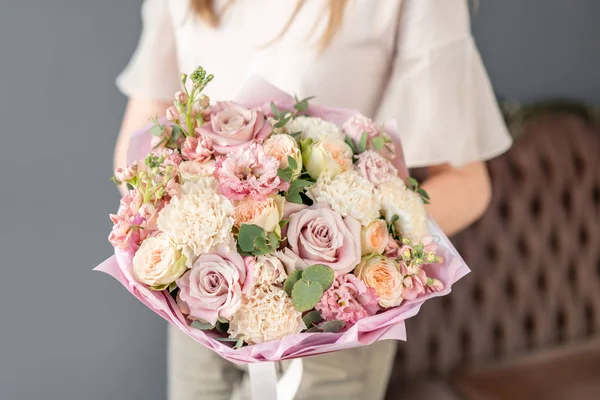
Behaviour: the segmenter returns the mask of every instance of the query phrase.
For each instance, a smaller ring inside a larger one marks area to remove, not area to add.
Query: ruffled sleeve
[[[377,120],[396,118],[408,167],[420,167],[448,163],[456,166],[475,161],[490,159],[506,151],[512,142],[499,109],[488,77],[470,31],[467,0],[405,0],[400,20],[397,44],[397,53],[390,78],[378,111]]]
[[[167,0],[145,0],[142,6],[142,32],[136,49],[129,63],[116,80],[117,86],[122,93],[131,98],[141,98],[162,101],[171,101],[175,92],[180,89],[180,81],[177,62],[177,56],[174,32]]]

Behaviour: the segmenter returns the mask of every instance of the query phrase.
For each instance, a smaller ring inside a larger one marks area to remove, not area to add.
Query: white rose
[[[351,148],[341,139],[333,137],[325,137],[315,142],[311,140],[302,143],[302,154],[305,167],[309,175],[316,180],[321,174],[325,174],[329,176],[334,176],[351,168],[353,153]]]
[[[234,215],[235,223],[239,228],[242,224],[255,225],[260,227],[266,232],[279,231],[279,223],[283,217],[283,208],[285,200],[282,196],[276,195],[267,197],[265,200],[255,200],[251,198],[247,198],[236,203]]]
[[[370,182],[359,175],[359,173],[351,169],[332,177],[326,174],[319,177],[316,183],[307,189],[307,196],[317,203],[323,203],[327,204],[334,210],[340,213],[343,217],[350,216],[360,222],[362,226],[366,226],[374,220],[380,218],[381,200],[380,194]]]
[[[297,166],[293,173],[292,179],[297,178],[300,174],[302,167],[302,159],[299,147],[295,139],[289,135],[283,134],[276,134],[268,138],[263,144],[263,149],[266,155],[274,157],[280,162],[279,168],[284,169],[289,166],[288,157],[292,157],[296,162]]]
[[[300,133],[300,137],[305,140],[310,138],[316,141],[326,137],[335,138],[343,140],[344,136],[339,128],[334,124],[320,118],[304,116],[297,116],[286,124],[286,129],[288,133]]]
[[[382,194],[382,213],[388,223],[391,223],[393,217],[397,214],[398,218],[394,223],[396,229],[402,236],[409,239],[414,242],[418,242],[428,235],[428,218],[427,213],[420,195],[409,189],[399,177],[390,182],[382,184],[379,188]]]
[[[133,275],[138,281],[147,285],[156,290],[163,290],[181,276],[186,270],[186,259],[170,240],[166,235],[161,234],[145,239],[136,253],[133,258]]]

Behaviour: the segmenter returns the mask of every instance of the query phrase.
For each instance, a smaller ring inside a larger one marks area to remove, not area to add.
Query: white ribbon
[[[303,372],[302,359],[293,359],[286,370],[277,382],[277,372],[275,362],[251,363],[248,367],[253,400],[293,400],[300,386]]]

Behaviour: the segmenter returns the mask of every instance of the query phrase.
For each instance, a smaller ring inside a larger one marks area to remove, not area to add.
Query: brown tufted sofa
[[[516,136],[514,146],[508,153],[489,162],[489,169],[493,180],[494,196],[488,211],[478,223],[455,237],[453,241],[472,269],[472,273],[458,283],[451,295],[427,303],[416,317],[407,322],[409,342],[400,344],[387,396],[388,400],[502,399],[571,400],[600,399],[600,130],[586,109],[574,107],[547,108],[543,111],[519,113],[513,126]]]

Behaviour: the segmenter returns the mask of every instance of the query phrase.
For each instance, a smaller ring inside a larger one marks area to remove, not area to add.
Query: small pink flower
[[[354,165],[362,177],[363,177],[373,184],[376,188],[383,184],[391,181],[398,177],[398,171],[388,160],[373,150],[367,150],[357,156],[357,161]]]
[[[279,166],[279,162],[276,158],[268,156],[264,153],[261,145],[255,143],[248,146],[240,147],[217,160],[215,172],[215,176],[219,181],[220,188],[223,195],[232,200],[241,200],[247,197],[250,197],[256,200],[263,200],[269,195],[288,188],[289,182],[282,181],[277,174]]]
[[[177,150],[164,148],[153,150],[153,154],[164,157],[164,161],[162,163],[163,167],[170,166],[177,166],[183,161],[182,158]]]
[[[173,106],[168,107],[166,111],[166,116],[167,120],[172,122],[176,121],[179,117],[179,112],[176,107],[172,105]]]
[[[226,154],[229,152],[254,141],[261,143],[270,135],[272,129],[265,116],[260,110],[252,109],[248,109],[241,105],[234,102],[218,102],[210,109],[210,123],[204,125],[199,128],[200,132],[205,134],[213,140],[215,151],[219,154]]]
[[[363,281],[351,274],[347,274],[338,276],[332,285],[324,294],[321,300],[314,308],[321,312],[321,316],[326,320],[339,320],[346,322],[345,329],[354,324],[359,320],[376,314],[379,309],[378,298],[376,294],[375,289],[367,287]]]
[[[425,289],[427,284],[428,279],[425,272],[421,268],[416,274],[412,275],[405,275],[403,283],[402,297],[406,300],[413,300],[417,298],[421,294],[425,293]],[[403,263],[400,264],[403,265]]]
[[[175,101],[180,104],[183,104],[187,102],[188,98],[188,97],[185,93],[181,91],[177,91],[175,94]]]
[[[137,163],[133,163],[125,168],[126,169],[121,168],[117,168],[115,171],[115,177],[118,181],[122,182],[126,182],[132,179],[136,175],[138,171],[138,167]]]
[[[158,213],[163,206],[164,202],[158,202],[156,206],[148,204],[142,204],[142,199],[137,191],[131,191],[122,198],[119,209],[116,215],[110,215],[111,220],[114,224],[109,238],[110,243],[116,248],[129,251],[136,251],[139,247],[142,241],[156,231],[156,221]]]
[[[357,114],[348,119],[343,125],[342,129],[345,134],[351,137],[356,145],[358,145],[364,132],[367,134],[367,149],[373,149],[373,138],[380,137],[384,139],[389,138],[385,132],[381,132],[377,125],[372,120],[361,114]],[[385,147],[377,151],[388,159],[394,158],[394,146],[388,139],[386,144],[387,148]]]
[[[431,292],[438,292],[444,289],[444,285],[440,280],[433,278],[429,278],[427,284],[427,289]]]
[[[201,134],[199,137],[187,137],[182,150],[182,155],[183,159],[190,161],[204,162],[210,159],[214,153],[212,140],[207,136]]]

